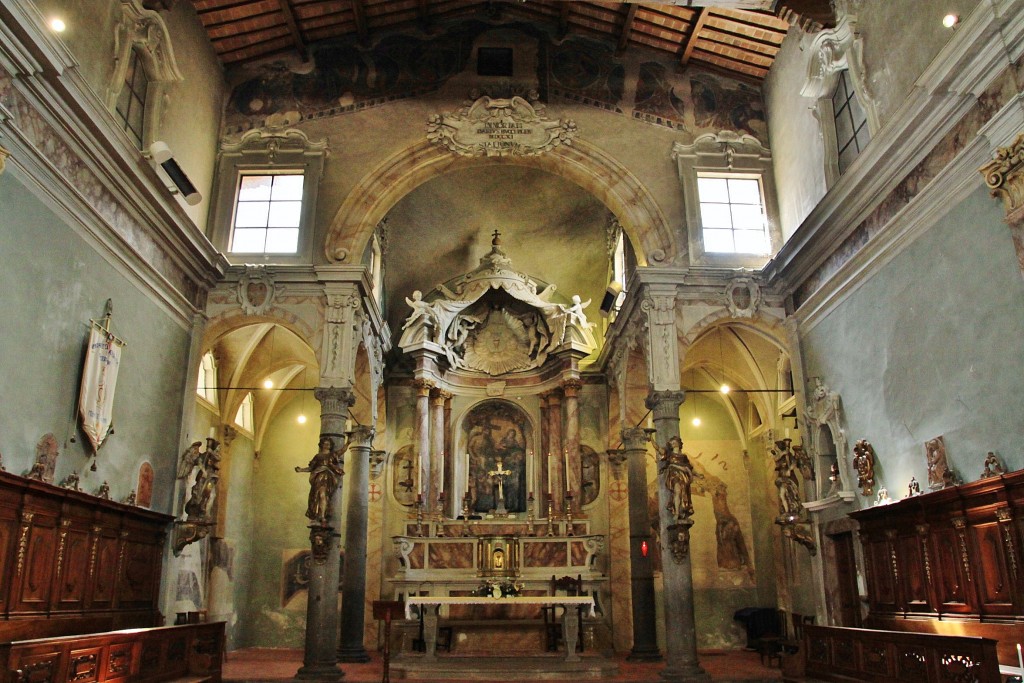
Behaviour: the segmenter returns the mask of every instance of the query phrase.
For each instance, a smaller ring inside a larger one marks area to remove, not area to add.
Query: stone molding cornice
[[[862,154],[816,206],[789,240],[763,271],[770,283],[786,282],[795,290],[819,268],[857,227],[892,191],[977,102],[977,97],[998,78],[1018,55],[1024,38],[1024,22],[1021,18],[1024,0],[1004,0],[994,3],[983,3],[968,17],[918,80],[907,99],[878,133]]]
[[[120,261],[120,270],[175,313],[180,320],[190,324],[192,310],[202,307],[206,292],[220,277],[228,264],[165,187],[152,165],[143,159],[96,94],[86,82],[66,48],[45,29],[44,19],[32,2],[0,2],[0,91],[5,105],[0,108],[0,135],[19,161],[18,166],[43,193],[45,202],[59,211],[74,229],[87,233],[106,255]],[[140,244],[140,237],[148,237],[152,242]]]

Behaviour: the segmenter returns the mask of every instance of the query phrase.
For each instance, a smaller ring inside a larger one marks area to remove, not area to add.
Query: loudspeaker
[[[600,314],[604,317],[608,317],[613,309],[618,298],[623,289],[620,283],[613,281],[608,286],[602,300],[600,307]]]
[[[160,165],[179,191],[188,205],[195,206],[202,200],[202,196],[191,182],[174,158],[168,146],[163,141],[156,141],[150,145],[149,151],[154,161]]]

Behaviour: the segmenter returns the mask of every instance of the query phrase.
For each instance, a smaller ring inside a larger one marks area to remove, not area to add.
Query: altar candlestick
[[[550,489],[551,491],[553,480],[553,473],[552,469],[553,461],[550,451],[549,451],[547,459],[548,471],[548,488],[550,493]]]
[[[440,477],[439,486],[439,493],[443,495],[444,489],[444,478],[443,473]],[[443,451],[441,453],[442,473],[443,471],[444,464],[445,459],[445,455]]]

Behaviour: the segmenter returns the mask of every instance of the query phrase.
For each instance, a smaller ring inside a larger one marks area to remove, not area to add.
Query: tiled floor
[[[224,680],[235,682],[275,681],[293,678],[302,663],[302,652],[298,650],[272,649],[245,649],[229,653],[224,669]],[[781,680],[779,669],[762,666],[757,653],[744,651],[708,651],[699,653],[699,661],[715,682],[753,682],[774,683]],[[606,683],[634,683],[642,681],[660,681],[658,674],[664,667],[664,663],[638,663],[626,661],[624,656],[618,656],[619,675],[614,678],[600,680]],[[343,664],[344,680],[353,683],[365,683],[382,680],[382,663],[379,653],[374,652],[372,662],[364,664]],[[500,683],[511,683],[517,680],[510,674]]]

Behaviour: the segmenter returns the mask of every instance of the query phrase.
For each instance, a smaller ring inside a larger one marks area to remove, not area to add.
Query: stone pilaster
[[[417,379],[413,383],[416,390],[416,430],[415,435],[418,458],[417,492],[422,492],[426,506],[425,510],[430,510],[430,499],[425,497],[429,494],[430,486],[430,479],[429,402],[430,392],[434,385],[429,380]]]
[[[663,469],[658,481],[658,498],[664,590],[665,654],[666,668],[659,673],[662,678],[673,681],[710,682],[710,677],[700,666],[697,659],[692,570],[689,552],[689,525],[680,525],[669,509],[672,498]],[[685,392],[677,390],[651,392],[646,401],[647,408],[652,409],[657,443],[660,449],[667,449],[670,437],[679,437],[679,408],[685,397]]]
[[[342,602],[340,643],[338,649],[338,660],[344,662],[365,662],[370,660],[364,646],[364,631],[365,612],[368,502],[370,458],[374,429],[367,425],[356,425],[351,433],[349,444],[349,470],[347,475],[352,478],[348,491],[349,498],[346,507],[345,532],[345,563],[342,581]]]
[[[563,383],[563,391],[565,399],[565,426],[564,430],[565,440],[563,447],[568,469],[565,473],[565,487],[566,491],[572,491],[577,500],[582,501],[580,447],[579,395],[582,388],[582,382],[577,378],[570,378]]]
[[[561,397],[557,391],[548,392],[548,451],[546,464],[549,469],[549,492],[552,496],[553,510],[558,511],[564,510],[564,503],[565,489],[562,429]]]
[[[337,666],[337,647],[339,630],[338,613],[338,585],[340,573],[340,557],[341,495],[339,486],[332,494],[329,506],[330,516],[323,525],[310,525],[313,560],[310,565],[310,575],[308,589],[304,663],[297,673],[296,678],[305,680],[338,681],[345,675]],[[351,390],[332,387],[320,387],[313,393],[321,405],[321,438],[330,438],[335,451],[343,446],[345,420],[350,406],[354,404],[354,395]]]
[[[633,643],[628,659],[632,661],[656,661],[662,658],[657,642],[657,634],[653,569],[650,553],[656,550],[652,537],[648,507],[647,458],[648,434],[641,428],[622,429],[621,435],[628,468],[628,508],[629,512],[630,566]],[[647,548],[647,555],[642,550],[645,543]]]
[[[361,300],[358,288],[354,283],[330,283],[325,289],[327,301],[320,362],[321,372],[321,383],[342,387],[350,387],[355,385],[355,360],[359,345],[362,341],[360,320],[361,312]]]
[[[439,497],[444,485],[445,465],[446,456],[450,460],[450,454],[446,454],[444,438],[445,431],[444,416],[445,397],[452,394],[434,387],[430,395],[430,446],[430,484],[429,489],[424,489],[427,503],[426,510],[433,510],[439,507],[443,508],[439,502]]]
[[[455,453],[451,430],[452,422],[452,403],[453,393],[442,390],[441,394],[444,399],[443,416],[444,429],[443,434],[443,451],[446,455],[444,466],[444,489],[447,493],[446,497],[449,509],[454,511],[453,516],[458,515],[461,510],[462,502],[455,487],[455,473],[457,458]]]
[[[979,169],[993,196],[1002,198],[1011,235],[1022,276],[1024,276],[1024,133],[1021,133],[1009,147],[997,149],[993,160]]]

